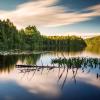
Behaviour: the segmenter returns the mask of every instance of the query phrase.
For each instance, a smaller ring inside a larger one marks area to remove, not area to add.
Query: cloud
[[[95,11],[100,12],[100,4],[96,4],[98,5],[92,6],[87,8],[87,10],[91,10]]]
[[[18,5],[15,10],[10,11],[6,11],[0,10],[0,19],[4,19],[8,18],[12,21],[13,21],[15,25],[17,25],[18,28],[26,27],[28,25],[47,26],[45,27],[55,27],[65,25],[74,24],[79,22],[86,21],[90,20],[97,16],[100,16],[100,4],[93,6],[89,7],[84,10],[88,11],[83,13],[80,11],[81,12],[74,11],[72,12],[70,8],[67,8],[60,6],[55,5],[56,2],[58,2],[58,0],[35,0],[35,1],[33,0],[33,1]]]

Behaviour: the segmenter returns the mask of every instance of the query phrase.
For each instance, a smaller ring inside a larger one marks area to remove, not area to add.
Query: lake
[[[61,52],[53,51],[51,52],[46,52],[38,54],[23,55],[1,56],[0,57],[0,100],[100,100],[100,54],[93,53],[85,51],[77,52]],[[42,66],[40,67],[18,67],[15,65],[29,65]],[[57,59],[65,59],[67,63],[61,62],[57,62],[52,63],[53,60]],[[70,61],[70,66],[69,64]]]

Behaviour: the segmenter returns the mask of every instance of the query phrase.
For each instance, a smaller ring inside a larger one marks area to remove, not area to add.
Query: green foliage
[[[29,26],[24,29],[18,30],[8,18],[7,20],[6,20],[1,21],[0,19],[0,50],[6,51],[11,50],[32,50],[30,51],[35,50],[62,50],[73,51],[82,49],[86,47],[86,44],[82,38],[74,36],[51,36],[45,37],[47,36],[41,36],[40,33],[35,26]]]
[[[40,33],[35,26],[29,26],[25,28],[25,32],[24,37],[25,41],[29,48],[27,49],[33,50],[37,48],[38,48],[39,44],[40,46],[41,41],[41,37]]]
[[[47,37],[43,37],[43,45],[44,47],[48,47],[48,49],[49,49],[52,50],[50,49],[57,50],[65,50],[70,51],[81,50],[85,48],[86,46],[86,44],[82,38],[74,36],[51,36]]]
[[[90,67],[95,68],[100,66],[100,59],[98,58],[89,58],[77,57],[73,57],[71,58],[60,58],[52,59],[52,64],[58,64],[60,66],[65,66],[69,68],[87,68],[87,66]]]
[[[86,39],[85,41],[87,45],[87,46],[86,50],[89,51],[90,51],[97,54],[97,53],[100,54],[100,36],[96,36],[96,37]]]
[[[14,25],[13,24],[8,18],[7,20],[6,20],[1,21],[0,19],[0,50],[13,50],[11,49],[16,50],[16,49],[23,50],[27,50],[25,49],[31,50],[35,49],[39,44],[39,40],[41,39],[40,33],[35,26],[29,26],[25,28],[25,30],[22,29],[18,31]]]
[[[1,21],[0,19],[0,49],[2,50],[16,48],[17,49],[18,48],[19,40],[18,35],[18,31],[14,25],[12,25],[14,24],[10,22],[8,18],[7,20],[6,20]]]

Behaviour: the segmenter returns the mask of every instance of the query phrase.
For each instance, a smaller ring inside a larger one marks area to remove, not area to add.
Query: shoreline
[[[17,52],[19,51],[12,51],[14,52],[10,51],[0,51],[0,55],[2,56],[13,55],[26,55],[37,54],[41,54],[50,52],[52,51],[23,51]]]

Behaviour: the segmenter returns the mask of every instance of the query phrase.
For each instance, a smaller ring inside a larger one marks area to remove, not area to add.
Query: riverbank
[[[9,55],[26,55],[35,54],[39,54],[51,52],[52,51],[0,51],[0,55],[6,56]]]

